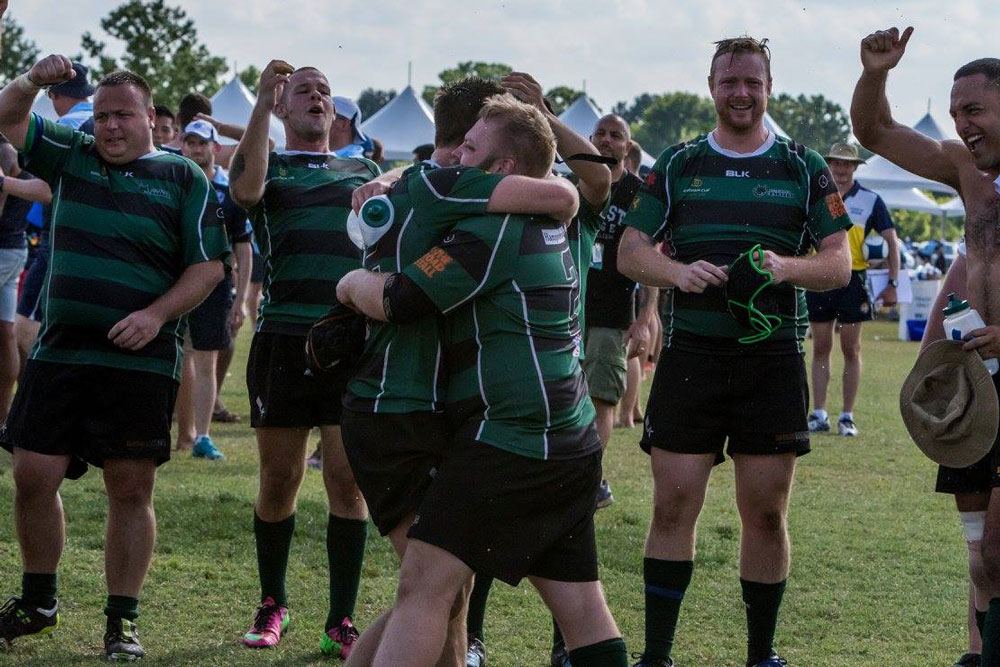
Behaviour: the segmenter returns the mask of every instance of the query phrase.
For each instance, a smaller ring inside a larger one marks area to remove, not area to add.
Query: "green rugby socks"
[[[138,607],[139,601],[136,597],[112,595],[108,595],[104,612],[105,615],[110,618],[120,618],[132,621],[136,620],[138,616]]]
[[[643,658],[666,660],[670,658],[681,604],[693,573],[693,561],[672,561],[644,557],[643,570],[645,590],[645,643]]]
[[[368,528],[368,521],[343,518],[330,514],[328,518],[326,545],[329,567],[330,589],[330,606],[325,628],[327,630],[339,626],[345,617],[353,618],[357,595],[359,587]]]
[[[258,567],[261,590],[261,601],[270,596],[277,605],[287,605],[287,596],[285,587],[287,566],[291,542],[294,531],[296,515],[294,513],[287,518],[277,522],[265,522],[254,511],[254,529]]]
[[[57,586],[57,574],[39,573],[30,573],[24,572],[22,576],[22,600],[26,605],[42,609],[49,610],[56,604]]]
[[[786,586],[786,580],[773,584],[752,582],[740,578],[746,608],[748,635],[748,664],[753,664],[765,660],[771,655],[779,610]]]

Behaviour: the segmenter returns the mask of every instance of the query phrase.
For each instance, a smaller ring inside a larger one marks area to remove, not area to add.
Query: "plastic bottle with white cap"
[[[948,305],[943,309],[944,319],[943,324],[946,337],[958,341],[963,341],[969,332],[986,326],[978,312],[969,305],[968,301],[958,299],[954,293],[950,293]],[[983,360],[990,374],[994,376],[1000,369],[1000,362],[995,358]]]

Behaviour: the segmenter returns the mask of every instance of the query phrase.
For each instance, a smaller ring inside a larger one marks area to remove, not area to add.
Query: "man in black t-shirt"
[[[617,164],[611,167],[612,176],[611,201],[601,214],[601,223],[594,246],[585,298],[586,325],[585,336],[585,354],[582,362],[597,415],[595,420],[602,445],[606,449],[613,428],[615,409],[625,392],[627,359],[639,355],[645,355],[649,345],[649,322],[655,315],[656,289],[641,286],[639,293],[640,314],[636,319],[636,282],[620,273],[617,264],[618,245],[625,227],[624,219],[641,184],[640,178],[624,169],[624,160],[630,144],[630,127],[620,116],[609,114],[599,120],[590,139],[603,156],[617,159]],[[605,507],[613,502],[610,486],[603,479],[597,507]]]
[[[45,183],[20,170],[16,151],[4,136],[0,135],[0,225],[0,423],[6,420],[14,385],[20,371],[20,360],[14,330],[19,278],[25,266],[28,251],[26,237],[27,215],[32,205],[32,201],[51,196],[51,191]]]

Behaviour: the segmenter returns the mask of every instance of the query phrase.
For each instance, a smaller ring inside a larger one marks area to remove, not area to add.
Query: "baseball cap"
[[[195,120],[188,124],[184,130],[184,136],[195,135],[207,141],[219,143],[218,135],[215,127],[209,122],[202,120]]]
[[[72,67],[75,73],[74,78],[68,81],[63,82],[50,87],[48,91],[76,99],[84,99],[91,96],[95,92],[95,88],[89,81],[88,76],[89,68],[81,63],[77,62],[73,62]]]
[[[336,115],[349,119],[357,139],[356,143],[365,144],[369,142],[368,137],[361,131],[360,126],[362,119],[362,114],[357,104],[351,98],[340,96],[333,96],[332,99],[335,109]]]

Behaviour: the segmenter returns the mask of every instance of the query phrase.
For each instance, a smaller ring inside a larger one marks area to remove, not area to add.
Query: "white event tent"
[[[900,209],[931,214],[937,216],[945,214],[943,206],[916,188],[885,188],[877,191],[889,209]]]
[[[217,119],[226,123],[246,126],[255,104],[255,97],[236,75],[211,98],[212,106],[212,116]],[[285,134],[283,125],[278,118],[272,114],[270,118],[269,136],[275,143],[276,148],[281,149],[285,144]],[[223,137],[219,142],[231,145],[237,142]]]
[[[411,160],[415,148],[421,144],[434,144],[434,124],[431,110],[421,97],[416,94],[412,86],[409,85],[370,118],[362,122],[361,127],[362,131],[371,138],[377,139],[383,144],[385,160]]]
[[[560,120],[574,131],[584,137],[589,138],[592,134],[598,120],[602,117],[602,114],[585,93],[579,97],[558,116]],[[644,150],[642,150],[641,166],[652,167],[656,159]],[[554,167],[562,173],[566,173],[570,170],[562,164],[558,164]]]
[[[941,207],[944,214],[948,217],[965,217],[965,211],[961,197],[956,197],[944,203]]]

